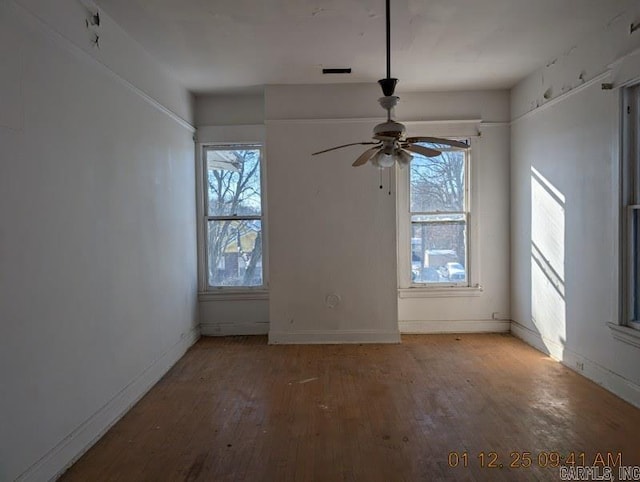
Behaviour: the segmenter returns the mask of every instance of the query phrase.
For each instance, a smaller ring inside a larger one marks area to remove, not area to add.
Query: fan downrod
[[[398,82],[398,78],[391,78],[391,47],[390,24],[390,0],[385,0],[385,7],[386,39],[386,78],[378,80],[378,82],[382,89],[384,96],[394,96],[395,88]]]

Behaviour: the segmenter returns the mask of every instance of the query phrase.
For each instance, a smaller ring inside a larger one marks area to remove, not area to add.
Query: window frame
[[[462,135],[452,135],[450,125],[447,133],[428,134],[455,140],[468,141],[470,146],[465,155],[465,200],[464,213],[466,221],[466,266],[466,281],[462,283],[448,282],[416,283],[411,280],[411,258],[412,254],[411,239],[412,235],[411,218],[414,213],[410,211],[410,167],[397,169],[397,220],[398,284],[399,298],[443,297],[458,296],[479,296],[482,292],[480,281],[479,245],[477,220],[475,214],[478,210],[477,187],[478,180],[473,166],[478,152],[478,132],[473,133],[467,132]],[[463,128],[462,131],[468,131],[468,128]]]
[[[619,326],[634,330],[640,338],[640,318],[633,315],[640,311],[640,299],[636,299],[640,283],[640,241],[634,239],[634,227],[636,232],[640,234],[640,84],[635,84],[623,89],[621,107],[621,116],[622,132],[621,141],[620,190],[620,313]]]
[[[269,284],[268,275],[269,271],[268,260],[268,235],[266,203],[266,184],[265,151],[264,141],[244,141],[240,142],[199,142],[197,146],[198,224],[199,260],[199,291],[201,295],[221,295],[230,299],[262,299],[267,297]],[[261,212],[260,216],[252,215],[224,216],[212,216],[208,214],[208,196],[206,184],[208,178],[205,152],[210,149],[217,150],[243,150],[254,149],[260,152],[260,166]],[[237,285],[233,286],[210,286],[208,273],[209,267],[208,244],[208,221],[239,221],[248,220],[260,220],[262,237],[262,285],[250,286]]]

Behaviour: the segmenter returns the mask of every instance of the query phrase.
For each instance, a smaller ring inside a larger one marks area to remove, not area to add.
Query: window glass
[[[261,179],[261,147],[254,145],[242,145],[240,146],[208,146],[203,149],[205,192],[205,233],[207,268],[207,285],[212,288],[233,287],[264,287],[263,246],[263,217]]]
[[[411,185],[410,196],[410,211],[415,212],[424,212],[453,211],[460,212],[464,210],[465,176],[465,151],[448,150],[442,152],[441,156],[428,158],[415,154],[411,163],[410,180]],[[437,146],[429,145],[428,147],[438,148]]]
[[[409,209],[411,236],[411,283],[416,284],[445,284],[468,285],[467,261],[468,257],[468,238],[467,234],[468,214],[466,187],[467,181],[467,161],[468,151],[435,144],[422,144],[443,151],[440,156],[429,158],[414,153],[410,167],[409,178]]]
[[[209,286],[263,286],[262,265],[262,222],[258,220],[226,221],[209,220],[208,224],[209,264]]]
[[[261,187],[260,164],[260,149],[230,149],[226,150],[209,148],[205,149],[207,193],[208,202],[207,208],[209,216],[222,216],[261,215]]]

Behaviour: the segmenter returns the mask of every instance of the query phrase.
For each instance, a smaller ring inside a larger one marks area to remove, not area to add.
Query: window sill
[[[617,340],[639,348],[640,348],[640,330],[617,324],[609,322],[607,324],[611,331],[613,337]]]
[[[440,287],[420,287],[404,288],[398,289],[398,294],[400,299],[422,298],[434,298],[457,297],[476,297],[481,295],[484,289],[479,285],[471,287],[458,287],[454,286]]]
[[[207,291],[198,293],[198,301],[234,301],[257,300],[269,300],[269,292],[263,289],[249,290],[225,290],[221,289],[216,291]]]

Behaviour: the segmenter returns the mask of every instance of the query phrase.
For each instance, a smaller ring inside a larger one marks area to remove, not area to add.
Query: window
[[[260,145],[241,145],[204,146],[202,153],[204,172],[204,208],[205,274],[207,288],[265,288],[265,280],[263,257],[263,238],[262,149]]]
[[[408,232],[398,235],[401,253],[399,265],[401,272],[399,276],[401,287],[470,287],[469,250],[469,151],[438,144],[421,144],[443,152],[439,157],[429,158],[415,154],[409,168],[400,174],[400,192],[406,190],[407,195],[398,199],[401,212],[400,229]],[[410,254],[402,256],[402,251]]]
[[[621,177],[622,184],[621,199],[622,206],[621,221],[621,249],[622,297],[621,324],[631,328],[640,329],[640,118],[640,86],[635,86],[625,90],[624,106],[626,111],[623,117],[623,125],[624,135]]]

